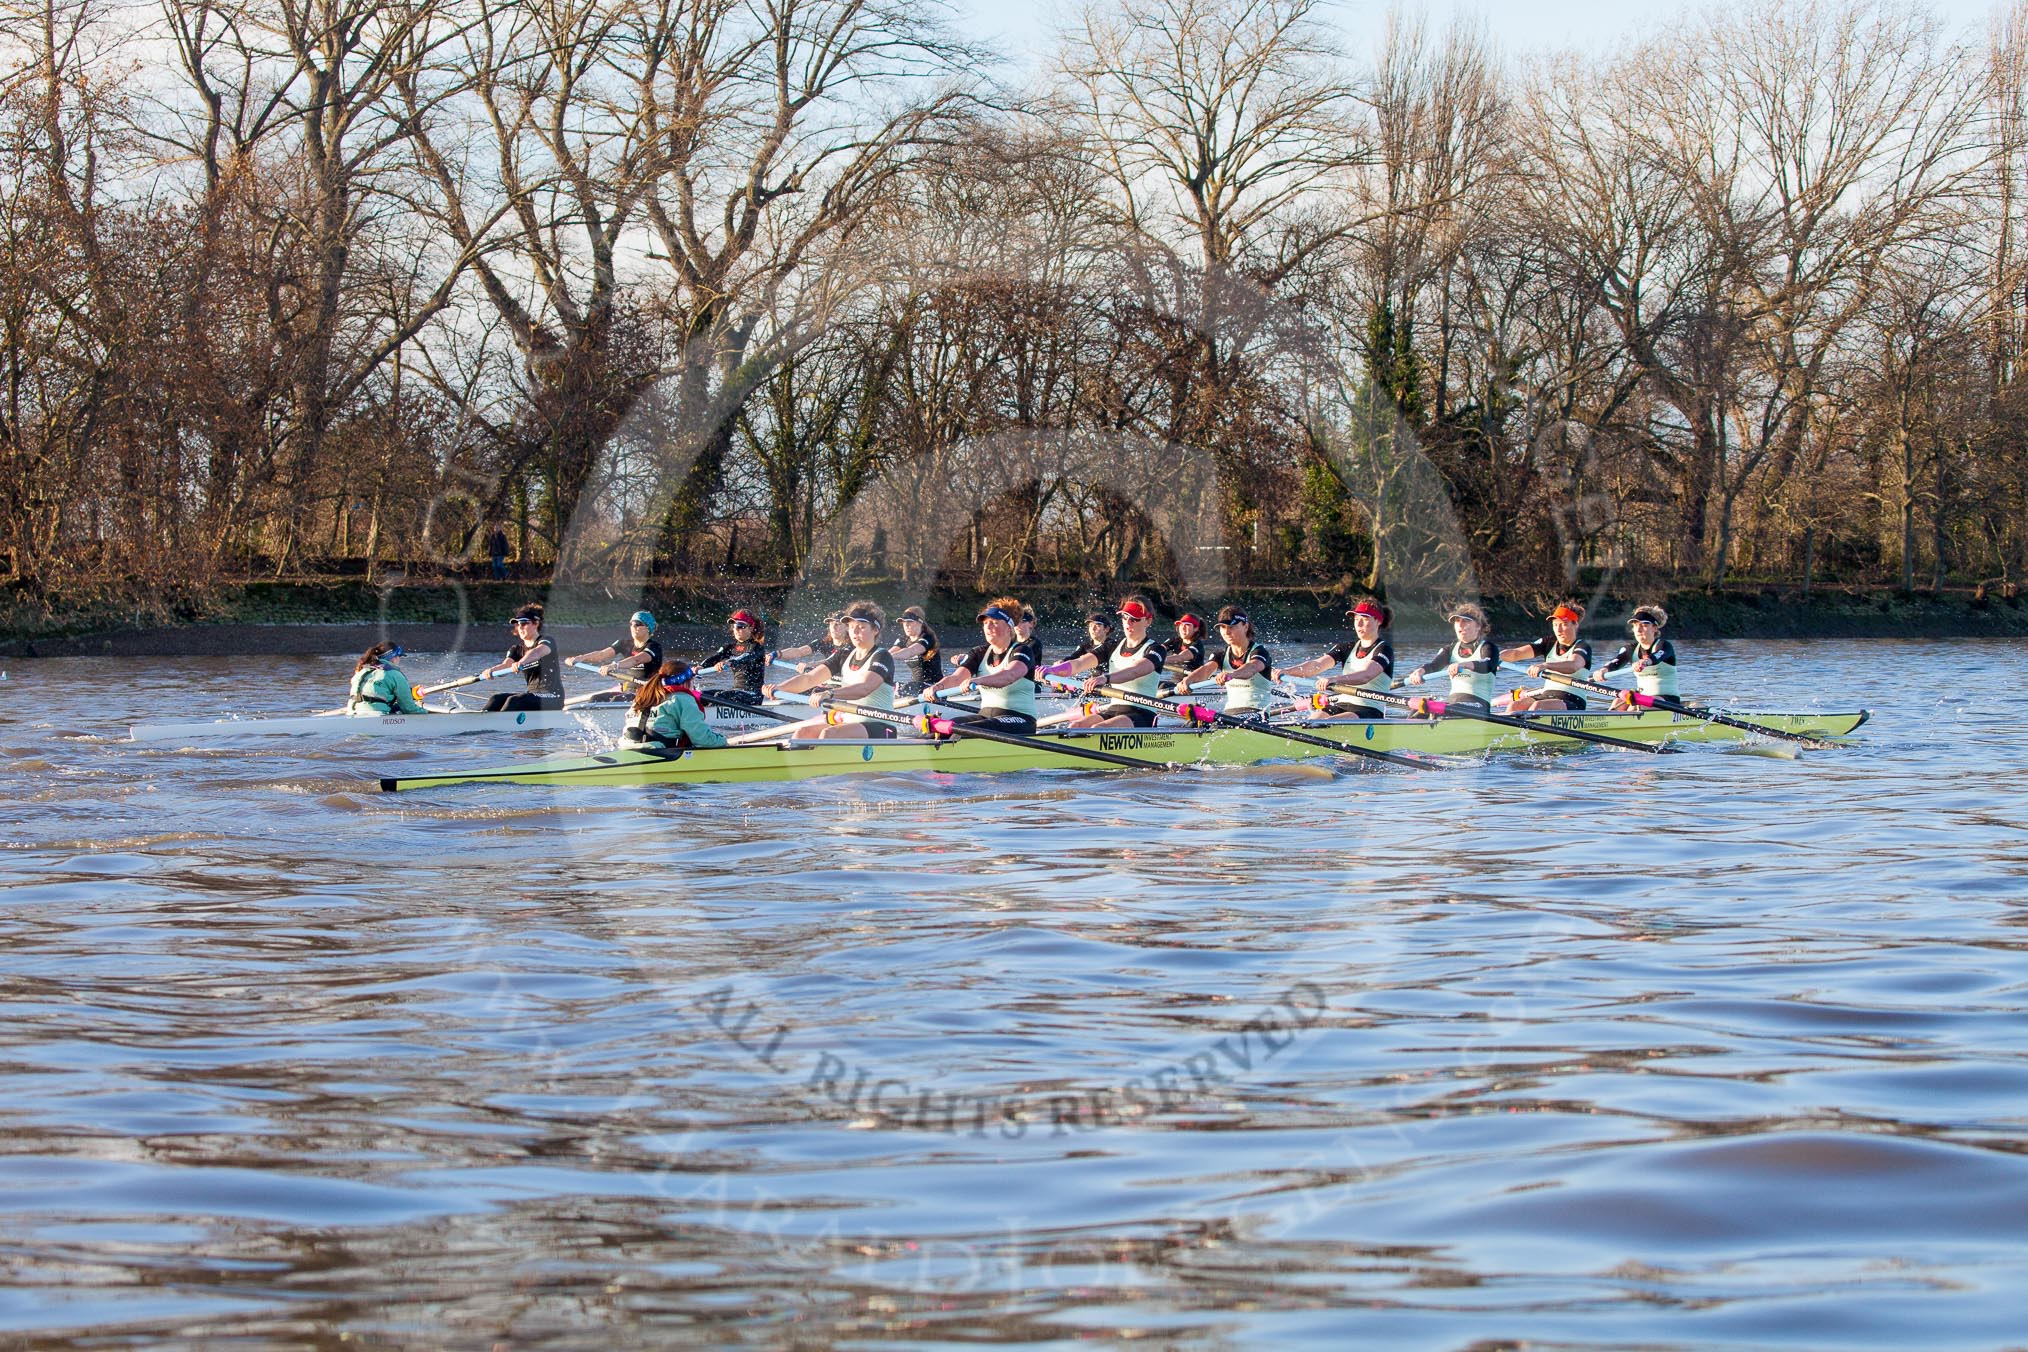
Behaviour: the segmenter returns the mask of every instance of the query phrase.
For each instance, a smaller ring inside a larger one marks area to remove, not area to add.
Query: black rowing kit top
[[[1201,641],[1184,641],[1178,636],[1169,638],[1161,645],[1165,653],[1165,671],[1179,676],[1194,671],[1206,662],[1206,645]]]
[[[539,637],[535,645],[526,644],[518,640],[509,647],[505,660],[517,666],[534,646],[545,646],[547,650],[534,666],[526,669],[527,693],[540,696],[564,697],[564,692],[561,671],[561,659],[554,645],[545,637]]]
[[[1634,643],[1628,643],[1603,665],[1597,669],[1599,675],[1603,676],[1630,665],[1639,657],[1645,656],[1653,665],[1675,667],[1677,661],[1673,646],[1667,638],[1659,638],[1654,648],[1644,652]]]
[[[610,646],[616,654],[611,664],[623,674],[643,679],[658,672],[665,660],[660,641],[651,637],[645,644],[635,646],[630,633],[614,641]]]
[[[945,674],[943,658],[936,635],[928,626],[923,626],[921,642],[923,650],[919,655],[904,659],[907,669],[905,683],[914,689],[924,689],[942,679]],[[904,643],[897,646],[910,647],[914,643]]]
[[[716,666],[723,663],[729,676],[732,688],[754,694],[759,694],[764,683],[767,670],[766,648],[762,643],[750,641],[724,644],[697,664],[700,668]]]

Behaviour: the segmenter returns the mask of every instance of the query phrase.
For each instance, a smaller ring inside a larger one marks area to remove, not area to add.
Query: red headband
[[[1382,608],[1370,602],[1363,601],[1355,605],[1352,612],[1356,615],[1366,615],[1378,621],[1385,622],[1385,613]]]

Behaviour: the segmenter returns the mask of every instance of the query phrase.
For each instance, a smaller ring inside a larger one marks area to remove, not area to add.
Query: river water
[[[598,1347],[647,1342],[885,1346],[1149,1339],[1172,1346],[1987,1348],[2028,1339],[2028,834],[2028,734],[2009,707],[2023,676],[2016,644],[1815,642],[1686,648],[1685,686],[1748,707],[1871,707],[1876,715],[1847,750],[1704,746],[1668,759],[1607,751],[1501,756],[1448,776],[1290,765],[1145,776],[1070,771],[621,790],[478,786],[381,796],[372,776],[570,751],[571,736],[159,749],[120,742],[126,723],[330,705],[350,661],[15,662],[0,693],[8,787],[0,806],[0,1342],[11,1346],[336,1345]],[[417,680],[472,664],[419,663]]]

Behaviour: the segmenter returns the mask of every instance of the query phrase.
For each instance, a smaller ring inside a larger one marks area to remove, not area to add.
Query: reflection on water
[[[0,723],[8,764],[0,1022],[0,1341],[56,1346],[224,1341],[611,1346],[618,1336],[819,1345],[1144,1338],[1195,1345],[1379,1345],[1990,1347],[2021,1338],[2018,1292],[2028,1276],[2028,974],[2022,813],[2028,738],[1981,693],[2012,686],[2007,645],[1706,645],[1698,685],[1778,707],[1800,674],[1877,713],[1858,747],[1837,753],[1704,748],[1667,760],[1600,752],[1499,758],[1452,777],[1275,766],[1173,777],[1057,773],[634,790],[457,789],[396,799],[371,792],[380,768],[487,763],[559,750],[540,736],[397,748],[362,742],[174,750],[111,741],[134,717],[192,717],[250,694],[242,669],[202,659],[156,662],[111,690],[88,661],[17,665]],[[350,667],[335,659],[283,673],[258,708],[314,708]]]

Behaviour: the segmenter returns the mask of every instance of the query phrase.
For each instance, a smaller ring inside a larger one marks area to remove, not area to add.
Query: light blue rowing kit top
[[[647,739],[677,747],[714,749],[727,746],[727,739],[709,726],[700,702],[693,696],[681,690],[669,692],[642,727]],[[630,717],[630,726],[636,722]]]
[[[1107,661],[1108,684],[1117,689],[1152,698],[1158,695],[1160,675],[1166,656],[1151,635],[1137,648],[1130,648],[1123,636],[1115,645]],[[1153,669],[1144,675],[1125,681],[1114,678],[1114,674],[1144,661],[1152,661]]]
[[[1449,695],[1454,698],[1471,697],[1490,705],[1494,691],[1494,683],[1499,665],[1498,651],[1490,637],[1484,636],[1470,644],[1456,643],[1448,645],[1415,671],[1426,676],[1455,665],[1460,669],[1450,677]]]
[[[856,697],[852,702],[884,710],[893,710],[895,695],[895,670],[892,656],[886,648],[875,647],[862,659],[851,649],[840,649],[827,658],[824,664],[832,674],[829,684],[834,687],[857,683],[869,670],[879,675],[882,681],[872,693]]]
[[[1021,714],[1033,718],[1037,713],[1036,686],[1032,679],[1018,679],[1005,686],[995,687],[976,685],[982,712],[1004,712]],[[997,674],[1017,665],[1026,666],[1030,677],[1034,674],[1029,654],[1019,642],[1012,642],[1006,650],[997,651],[987,648],[981,651],[976,675]]]
[[[1255,641],[1244,652],[1236,653],[1229,646],[1221,652],[1217,660],[1220,669],[1229,672],[1258,659],[1263,670],[1249,676],[1228,681],[1225,686],[1225,712],[1265,710],[1269,705],[1273,691],[1272,679],[1267,673],[1272,670],[1271,653]]]
[[[1638,690],[1644,694],[1672,699],[1678,699],[1676,655],[1669,639],[1659,637],[1653,649],[1642,649],[1636,644],[1628,644],[1597,671],[1602,676],[1631,665],[1638,659],[1646,659],[1649,664],[1635,674]]]
[[[395,714],[423,714],[428,711],[413,697],[411,684],[398,667],[382,663],[376,663],[355,672],[352,678],[346,713],[351,716],[385,716]]]

